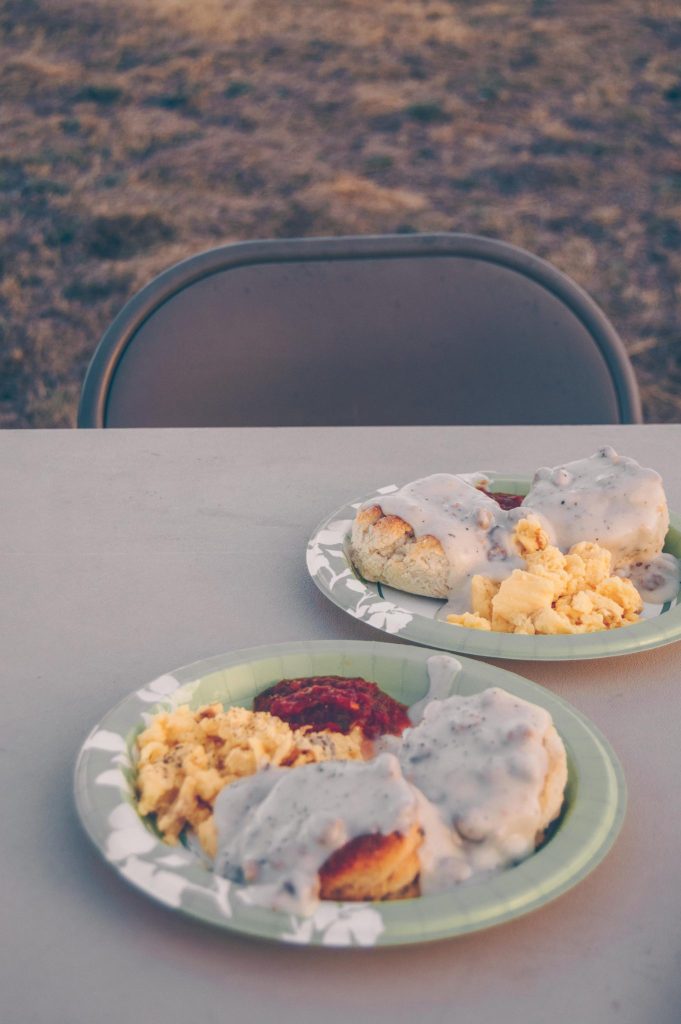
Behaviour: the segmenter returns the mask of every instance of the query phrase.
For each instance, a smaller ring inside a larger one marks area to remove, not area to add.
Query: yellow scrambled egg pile
[[[630,580],[613,575],[611,552],[592,542],[579,542],[565,554],[550,544],[536,517],[529,517],[518,522],[513,539],[526,564],[526,570],[515,569],[502,583],[480,574],[473,577],[471,587],[472,613],[447,616],[447,622],[471,628],[521,634],[577,634],[620,627],[637,621],[643,604],[640,595]]]
[[[214,856],[216,848],[216,833],[213,817],[214,802],[222,788],[235,780],[252,774],[265,765],[292,767],[302,764],[335,759],[362,759],[363,736],[358,728],[347,735],[325,731],[314,732],[306,728],[293,730],[288,724],[266,712],[254,712],[237,706],[225,710],[218,703],[204,706],[194,711],[184,704],[173,711],[158,713],[137,739],[138,759],[136,785],[138,796],[138,810],[141,815],[156,814],[156,825],[167,843],[175,843],[186,825],[193,828],[208,856]]]

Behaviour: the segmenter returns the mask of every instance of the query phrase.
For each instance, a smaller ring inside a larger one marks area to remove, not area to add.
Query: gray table
[[[250,941],[202,925],[156,905],[117,878],[82,835],[72,804],[71,774],[77,751],[89,728],[122,696],[171,668],[224,651],[270,642],[320,638],[384,639],[381,634],[343,614],[320,594],[304,572],[304,548],[310,530],[327,512],[383,483],[405,481],[426,473],[496,467],[521,474],[542,464],[582,457],[606,442],[663,472],[671,507],[681,510],[681,426],[638,427],[283,429],[0,433],[0,621],[2,625],[2,811],[0,835],[2,882],[2,1019],[10,1024],[105,1024],[109,1022],[270,1021],[312,1024],[359,1021],[573,1022],[677,1024],[681,1018],[681,800],[681,646],[676,644],[638,656],[580,664],[502,663],[571,700],[605,732],[625,765],[630,797],[625,827],[607,860],[577,888],[530,916],[476,935],[419,947],[369,951],[304,950]]]

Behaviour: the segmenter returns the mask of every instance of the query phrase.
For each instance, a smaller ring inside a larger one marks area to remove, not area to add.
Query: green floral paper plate
[[[354,567],[350,559],[350,531],[357,509],[366,501],[380,502],[381,496],[398,490],[398,485],[389,485],[358,501],[349,503],[324,519],[314,532],[308,544],[306,558],[308,571],[316,585],[330,600],[352,616],[379,630],[421,644],[443,650],[493,658],[532,660],[580,660],[618,656],[661,646],[681,639],[681,605],[678,597],[662,605],[645,604],[640,622],[619,629],[572,636],[529,636],[477,630],[453,625],[436,617],[446,604],[442,600],[418,596],[365,580]],[[491,491],[526,494],[530,486],[530,479],[489,474]],[[681,518],[672,514],[664,550],[681,559]]]
[[[135,809],[133,783],[135,737],[154,713],[188,702],[193,708],[212,701],[249,706],[257,693],[282,678],[327,674],[362,676],[377,683],[398,700],[411,705],[428,691],[427,660],[432,653],[422,648],[373,642],[320,641],[255,648],[209,659],[160,677],[121,702],[91,731],[80,752],[75,771],[75,801],[85,829],[110,865],[133,885],[161,903],[209,923],[241,933],[290,943],[336,947],[390,945],[421,942],[464,934],[504,922],[542,906],[576,884],[604,858],[620,829],[626,805],[623,772],[608,744],[593,725],[566,702],[521,677],[486,664],[462,658],[455,689],[466,696],[495,685],[549,710],[567,749],[569,773],[565,809],[551,839],[529,859],[501,873],[435,896],[385,903],[322,902],[312,918],[267,910],[249,903],[248,888],[215,876],[188,847],[163,844],[149,821],[141,818]]]

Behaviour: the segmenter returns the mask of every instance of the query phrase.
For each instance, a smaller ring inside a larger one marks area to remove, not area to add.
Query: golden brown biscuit
[[[412,527],[398,516],[384,514],[379,504],[359,510],[353,523],[350,554],[353,563],[364,578],[374,582],[379,581],[404,591],[425,596],[446,598],[449,591],[449,565],[442,545],[434,536],[426,535],[416,539]]]
[[[423,832],[416,824],[405,834],[394,832],[386,836],[379,834],[358,836],[336,851],[325,861],[320,870],[320,898],[328,900],[358,901],[403,899],[419,895],[418,879],[420,867],[418,850],[423,840]]]

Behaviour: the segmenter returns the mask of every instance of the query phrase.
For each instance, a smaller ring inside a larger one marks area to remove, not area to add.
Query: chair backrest
[[[251,242],[225,246],[192,257],[165,271],[130,300],[104,335],[88,369],[81,396],[79,427],[151,426],[622,423],[641,421],[640,401],[634,375],[622,343],[609,321],[584,291],[545,261],[508,244],[468,235],[444,234]]]

